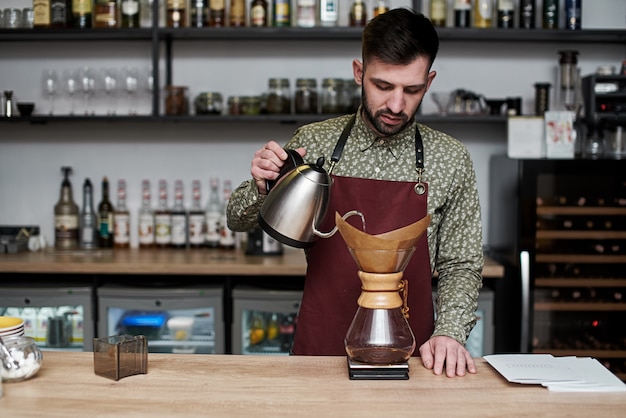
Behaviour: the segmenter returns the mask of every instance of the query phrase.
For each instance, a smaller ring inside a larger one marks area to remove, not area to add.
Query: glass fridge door
[[[294,290],[270,290],[243,286],[233,289],[234,320],[232,350],[234,354],[281,355],[286,355],[290,353],[296,326],[298,313],[303,292]]]
[[[211,354],[224,354],[224,331],[222,311],[222,288],[197,287],[171,288],[145,288],[114,286],[103,286],[97,289],[99,310],[98,337],[127,334],[132,335],[145,335],[148,340],[148,351],[154,353]]]

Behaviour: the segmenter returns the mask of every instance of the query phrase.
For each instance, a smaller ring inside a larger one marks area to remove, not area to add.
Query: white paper
[[[510,382],[525,384],[540,384],[551,391],[560,392],[626,392],[626,385],[605,367],[595,359],[587,357],[582,358],[572,357],[554,357],[549,354],[505,354],[484,356],[485,360]]]

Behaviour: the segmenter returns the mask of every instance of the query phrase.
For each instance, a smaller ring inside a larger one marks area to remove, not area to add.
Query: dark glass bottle
[[[472,6],[471,4],[471,0],[454,0],[454,27],[461,28],[467,28],[471,27],[471,10]]]
[[[120,5],[121,23],[120,28],[140,28],[139,19],[139,12],[140,8],[139,4],[139,0],[122,0]]]
[[[288,0],[274,0],[274,18],[273,25],[276,27],[291,27],[291,2]]]
[[[190,5],[190,27],[194,27],[198,28],[203,27],[208,25],[209,20],[207,14],[208,11],[207,6],[207,0],[191,0]]]
[[[250,7],[250,26],[255,27],[264,27],[268,26],[268,4],[266,0],[252,0]]]
[[[74,249],[78,247],[78,238],[79,222],[78,218],[79,212],[78,207],[73,199],[72,188],[71,184],[69,180],[69,176],[72,170],[71,167],[61,167],[64,174],[64,179],[61,186],[61,190],[59,199],[57,203],[54,207],[55,231],[55,240],[54,244],[56,249]]]
[[[66,28],[70,21],[70,13],[71,7],[70,0],[51,0],[50,5],[50,19],[51,23],[50,26],[54,28]]]
[[[582,14],[581,5],[581,0],[565,0],[565,29],[572,30],[581,30],[581,18]]]
[[[119,24],[118,19],[118,4],[117,0],[112,1],[108,0],[95,0],[94,6],[93,19],[93,28],[117,28]]]
[[[497,5],[497,27],[505,29],[514,28],[514,10],[515,6],[513,0],[498,0]]]
[[[351,6],[349,17],[349,26],[354,27],[359,27],[364,26],[367,22],[367,12],[365,4],[362,0],[354,0]]]
[[[519,7],[519,28],[524,29],[531,29],[535,28],[536,10],[536,4],[535,0],[520,0]]]
[[[543,0],[542,28],[547,29],[558,29],[559,25],[559,0]]]
[[[105,176],[102,181],[102,199],[98,206],[98,243],[100,248],[113,248],[113,226],[114,208],[109,197],[109,182],[107,177]]]
[[[97,241],[96,214],[93,203],[93,187],[89,178],[86,178],[83,185],[83,207],[80,216],[80,248],[85,249],[92,249],[97,247]]]
[[[93,9],[91,0],[72,0],[72,5],[71,9],[72,17],[72,26],[76,28],[86,29],[92,27],[92,11]]]
[[[209,24],[210,27],[220,27],[225,26],[225,4],[226,0],[209,0],[209,10],[208,14]]]

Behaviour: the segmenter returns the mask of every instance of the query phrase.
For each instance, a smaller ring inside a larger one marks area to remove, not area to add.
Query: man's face
[[[398,65],[388,64],[376,59],[371,60],[365,68],[359,60],[353,61],[353,70],[356,83],[362,85],[362,96],[365,121],[381,136],[391,136],[401,131],[410,123],[437,72],[429,71],[429,60],[424,57],[420,57],[407,65]]]

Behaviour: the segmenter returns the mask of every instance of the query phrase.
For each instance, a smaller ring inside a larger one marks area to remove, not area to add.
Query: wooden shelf
[[[593,207],[589,206],[582,207],[566,206],[538,206],[536,210],[537,215],[580,215],[578,216],[587,215],[603,215],[607,216],[614,215],[618,215],[622,216],[626,215],[626,207],[608,206],[597,206]]]
[[[626,278],[613,279],[593,278],[584,277],[578,278],[539,278],[541,277],[535,279],[535,287],[539,288],[544,287],[582,287],[580,286],[597,288],[606,287],[626,287]]]
[[[575,311],[579,312],[584,311],[597,311],[626,312],[626,303],[594,303],[574,302],[570,303],[564,302],[534,302],[534,310],[539,311]]]
[[[535,257],[535,262],[540,263],[581,263],[586,264],[590,263],[605,264],[611,264],[626,263],[626,255],[595,255],[573,254],[537,254]]]
[[[596,239],[600,240],[609,239],[626,239],[626,231],[609,231],[591,230],[587,231],[581,230],[538,230],[536,233],[536,239]]]

